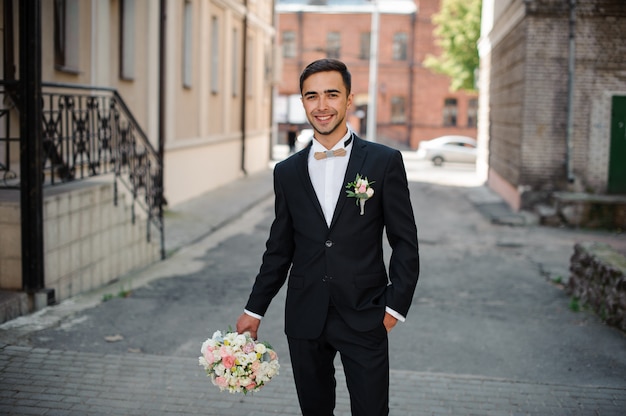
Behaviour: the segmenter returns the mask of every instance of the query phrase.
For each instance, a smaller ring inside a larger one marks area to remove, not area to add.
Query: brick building
[[[448,77],[431,72],[421,64],[428,54],[439,54],[433,34],[432,15],[439,10],[440,0],[387,0],[378,2],[379,12],[376,119],[376,140],[400,148],[416,149],[420,141],[448,134],[456,134],[476,137],[478,102],[476,94],[450,91]],[[278,88],[275,114],[283,142],[290,124],[303,128],[309,127],[300,105],[299,75],[303,68],[313,60],[325,57],[335,57],[345,62],[352,73],[355,102],[348,116],[351,126],[365,138],[367,127],[367,109],[369,101],[370,45],[374,9],[371,0],[278,0],[276,4],[278,35],[282,56],[282,75]]]
[[[479,149],[479,164],[488,176],[488,185],[502,195],[514,209],[531,209],[543,204],[553,207],[560,192],[584,193],[588,196],[612,194],[626,194],[626,65],[626,5],[623,0],[579,0],[575,2],[556,0],[483,0],[482,33],[479,47],[481,59],[480,82]]]

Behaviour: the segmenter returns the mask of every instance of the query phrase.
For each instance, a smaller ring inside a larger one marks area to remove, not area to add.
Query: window
[[[211,92],[216,95],[219,91],[220,79],[220,64],[219,66],[220,58],[219,60],[220,52],[220,32],[219,21],[217,17],[213,15],[211,23],[211,69],[210,78]]]
[[[296,57],[296,53],[297,49],[296,44],[296,35],[294,31],[284,31],[282,35],[282,49],[284,58],[292,58]]]
[[[365,60],[369,60],[370,54],[370,44],[371,36],[370,32],[362,32],[360,38],[360,51],[359,58]]]
[[[457,99],[453,98],[448,98],[444,100],[443,119],[443,126],[457,126]]]
[[[340,59],[341,40],[341,36],[339,32],[329,32],[327,35],[327,57],[329,58]]]
[[[468,105],[467,126],[470,127],[477,127],[478,104],[478,99],[474,98],[469,100]]]
[[[183,86],[186,88],[190,88],[192,84],[192,23],[193,13],[192,4],[189,0],[184,2],[183,29],[182,72]]]
[[[135,73],[135,15],[135,0],[121,0],[120,5],[120,59],[120,73],[119,75],[121,79],[130,80],[134,79]]]
[[[55,68],[61,70],[72,72],[78,72],[79,68],[78,56],[79,46],[79,38],[78,34],[79,28],[79,0],[55,0],[54,5],[54,50]]]
[[[406,120],[405,101],[405,97],[401,96],[391,96],[391,123],[404,123]]]
[[[407,60],[407,34],[402,32],[394,33],[393,42],[393,60],[403,60],[401,61]]]
[[[239,94],[239,59],[240,61],[239,52],[239,36],[238,32],[236,28],[234,28],[232,34],[232,60],[231,77],[232,85],[231,83],[232,91],[232,96],[236,98]]]

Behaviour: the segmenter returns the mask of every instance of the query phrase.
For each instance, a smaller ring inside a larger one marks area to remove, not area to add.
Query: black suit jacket
[[[290,337],[310,339],[319,336],[324,326],[329,304],[332,303],[350,327],[357,331],[368,331],[382,324],[386,306],[405,316],[411,304],[419,272],[417,232],[401,152],[382,145],[365,141],[354,135],[354,142],[341,191],[330,227],[326,223],[323,213],[308,174],[308,156],[311,146],[276,165],[274,172],[275,213],[261,267],[245,309],[263,315],[289,275],[285,313],[285,332]],[[373,182],[374,195],[366,202],[364,215],[360,215],[360,210],[354,198],[347,197],[345,185],[355,180],[357,173]],[[388,273],[383,260],[383,230],[385,230],[392,250]]]

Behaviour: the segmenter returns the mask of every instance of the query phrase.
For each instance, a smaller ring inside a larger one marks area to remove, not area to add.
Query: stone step
[[[557,214],[567,226],[590,228],[619,229],[624,229],[626,226],[626,195],[599,195],[586,193],[566,192],[554,192],[553,197]]]

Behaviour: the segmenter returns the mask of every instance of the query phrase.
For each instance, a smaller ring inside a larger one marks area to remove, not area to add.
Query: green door
[[[608,193],[618,194],[622,193],[626,193],[626,96],[614,96],[612,100],[611,125],[611,137],[609,161]]]

